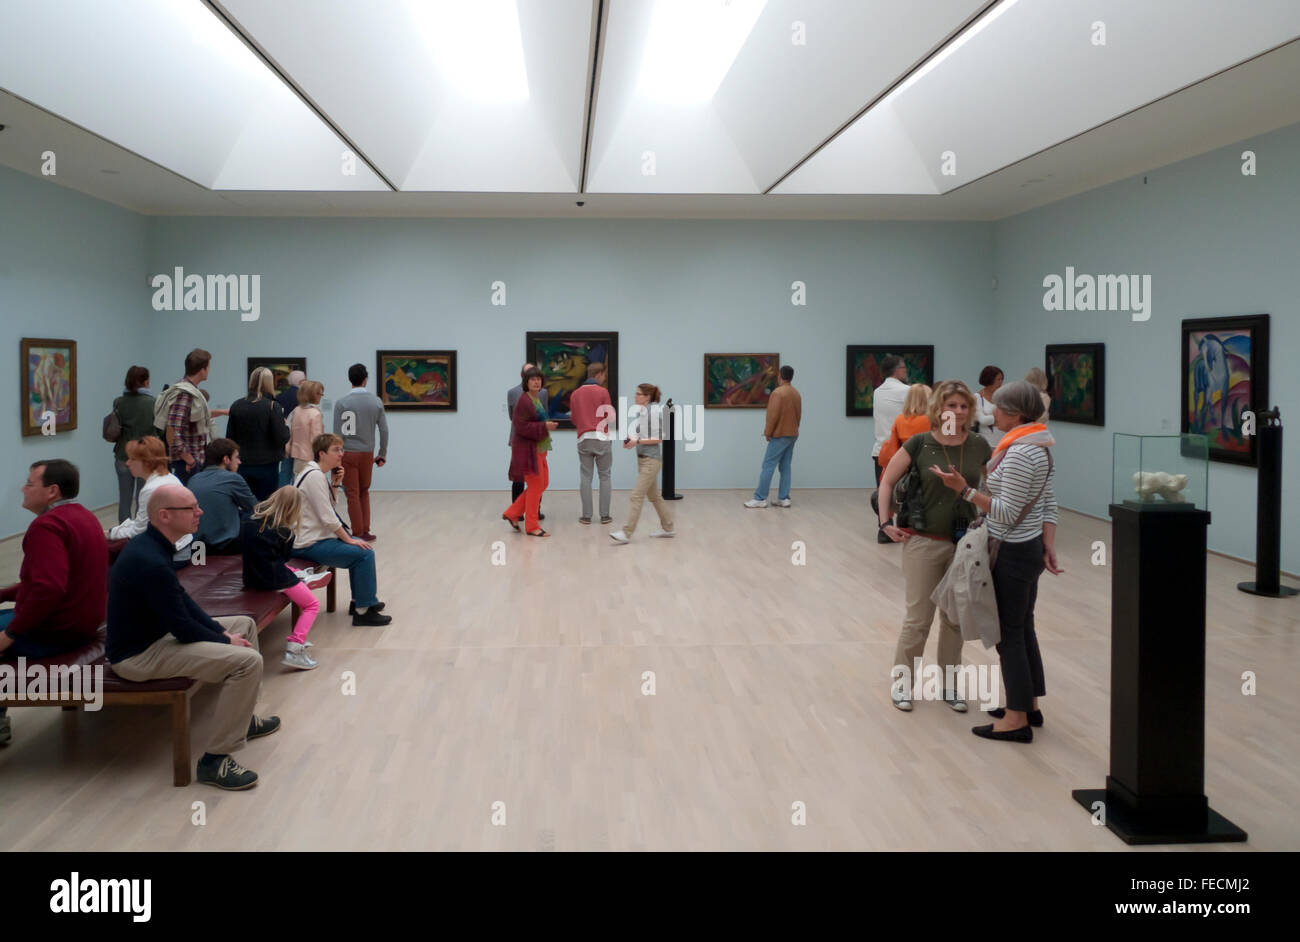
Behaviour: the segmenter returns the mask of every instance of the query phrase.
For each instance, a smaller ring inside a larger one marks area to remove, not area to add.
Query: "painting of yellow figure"
[[[456,351],[378,351],[377,356],[376,389],[386,409],[402,409],[444,411],[456,411]]]
[[[558,422],[561,429],[572,429],[570,398],[573,392],[587,380],[588,365],[595,362],[605,362],[607,373],[606,386],[613,400],[617,402],[617,332],[527,332],[526,337],[526,359],[543,370],[543,385],[548,394],[548,418]]]
[[[20,342],[21,419],[20,428],[23,436],[59,433],[77,428],[76,341],[24,338]]]

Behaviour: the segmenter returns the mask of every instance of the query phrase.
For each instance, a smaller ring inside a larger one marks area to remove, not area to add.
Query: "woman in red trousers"
[[[502,516],[517,532],[520,528],[520,517],[524,518],[524,528],[529,536],[546,537],[550,534],[541,528],[538,515],[541,497],[549,482],[549,476],[546,453],[551,449],[550,432],[558,427],[558,422],[546,420],[546,408],[540,402],[539,395],[543,382],[543,374],[536,366],[524,371],[523,379],[527,393],[519,398],[512,417],[515,439],[508,476],[511,481],[524,481],[525,489]]]

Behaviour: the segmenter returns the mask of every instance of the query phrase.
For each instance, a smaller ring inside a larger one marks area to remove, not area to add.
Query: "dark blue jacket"
[[[240,474],[217,467],[208,467],[191,477],[186,486],[195,494],[203,512],[195,538],[209,545],[216,545],[239,538],[242,521],[250,515],[257,502],[246,481]]]
[[[175,546],[151,524],[146,531],[130,540],[110,569],[107,612],[107,656],[110,663],[117,663],[144,651],[160,638],[169,633],[182,643],[206,642],[229,643],[225,630],[202,610],[183,589],[171,564]]]

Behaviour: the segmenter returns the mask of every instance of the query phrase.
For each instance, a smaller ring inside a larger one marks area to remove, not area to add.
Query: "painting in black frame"
[[[846,350],[846,416],[873,416],[873,392],[886,379],[881,370],[881,361],[890,354],[902,357],[907,367],[909,385],[920,382],[932,386],[934,382],[934,345],[847,345]]]
[[[1105,394],[1105,343],[1047,344],[1045,355],[1045,368],[1049,397],[1051,397],[1048,420],[1105,426],[1104,402]]]
[[[457,410],[457,391],[456,350],[379,350],[376,355],[376,372],[374,388],[386,410],[401,410],[451,412]]]
[[[1244,412],[1258,412],[1268,409],[1269,351],[1269,314],[1186,319],[1182,322],[1179,366],[1181,379],[1180,432],[1207,435],[1210,460],[1252,466],[1258,465],[1258,438],[1244,432]]]
[[[254,369],[261,367],[266,367],[272,371],[275,384],[275,392],[277,396],[286,391],[289,387],[287,380],[289,373],[295,370],[300,370],[306,373],[306,357],[247,357],[247,374],[245,378],[245,386]]]
[[[586,381],[588,364],[602,360],[606,365],[606,386],[613,401],[617,402],[617,355],[618,333],[614,331],[527,331],[525,360],[536,365],[543,371],[543,384],[548,393],[548,418],[559,423],[558,429],[573,429],[569,400],[573,391]]]

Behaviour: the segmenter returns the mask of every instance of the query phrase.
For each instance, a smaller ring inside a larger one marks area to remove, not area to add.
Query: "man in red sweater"
[[[590,525],[593,511],[591,480],[594,465],[599,477],[601,524],[610,523],[612,445],[609,438],[608,417],[612,411],[611,396],[605,385],[607,375],[605,363],[599,361],[588,364],[588,379],[571,394],[570,411],[577,435],[577,446],[580,464],[580,495],[583,512],[578,522]],[[601,406],[611,407],[607,413],[599,413]],[[601,425],[602,418],[607,420]]]
[[[59,458],[32,463],[23,490],[23,507],[36,515],[23,538],[23,556],[18,583],[0,590],[0,603],[15,602],[15,609],[0,611],[0,659],[22,657],[33,659],[52,656],[90,644],[106,617],[108,554],[103,528],[95,516],[74,499],[79,495],[79,472],[75,465]],[[0,746],[10,741],[10,724],[4,707],[0,705]]]

